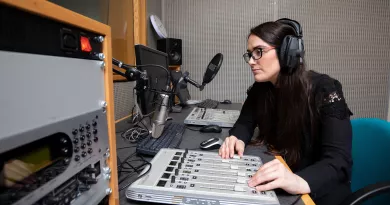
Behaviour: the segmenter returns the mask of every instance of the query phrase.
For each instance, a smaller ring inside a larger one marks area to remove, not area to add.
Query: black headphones
[[[285,36],[281,45],[279,49],[278,50],[278,54],[279,62],[281,67],[281,71],[287,74],[291,74],[295,72],[296,69],[301,62],[302,59],[304,55],[304,45],[302,37],[302,29],[298,21],[286,18],[283,18],[276,21],[277,22],[291,26],[294,29],[296,36],[290,35]]]

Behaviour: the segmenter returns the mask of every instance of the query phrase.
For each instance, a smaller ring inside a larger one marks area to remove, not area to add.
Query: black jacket
[[[301,157],[297,167],[293,168],[293,172],[304,179],[309,184],[311,191],[310,195],[317,205],[327,204],[338,205],[345,197],[351,193],[350,184],[352,161],[351,153],[352,143],[352,129],[349,116],[352,114],[347,105],[343,93],[341,83],[327,75],[309,71],[309,76],[312,87],[311,92],[311,96],[317,100],[311,105],[319,111],[317,138],[315,141],[311,140],[310,132],[303,131]],[[241,113],[237,121],[229,133],[244,141],[246,145],[250,142],[255,128],[258,125],[261,133],[261,127],[257,124],[256,119],[257,107],[255,102],[264,83],[259,83],[255,82],[248,91],[248,96],[242,107]]]

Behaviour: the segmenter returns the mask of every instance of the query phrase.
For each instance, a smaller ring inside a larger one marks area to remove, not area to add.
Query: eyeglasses
[[[264,53],[265,53],[273,49],[274,49],[274,47],[270,47],[266,49],[259,48],[255,48],[252,52],[247,52],[243,54],[243,57],[246,63],[250,63],[249,62],[252,57],[254,60],[257,60],[261,58],[263,54]]]

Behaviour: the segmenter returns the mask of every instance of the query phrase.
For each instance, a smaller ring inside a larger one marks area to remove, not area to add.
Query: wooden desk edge
[[[311,198],[308,194],[303,194],[301,198],[305,205],[315,205],[314,201]],[[285,166],[286,167],[291,171],[291,170],[287,164],[281,156],[276,156],[277,159],[282,162]]]

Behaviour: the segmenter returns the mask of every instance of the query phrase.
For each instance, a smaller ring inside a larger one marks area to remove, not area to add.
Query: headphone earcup
[[[300,62],[301,57],[303,57],[303,40],[294,36],[289,35],[284,38],[280,48],[279,51],[279,61],[282,73],[289,74],[293,73],[296,69]]]

